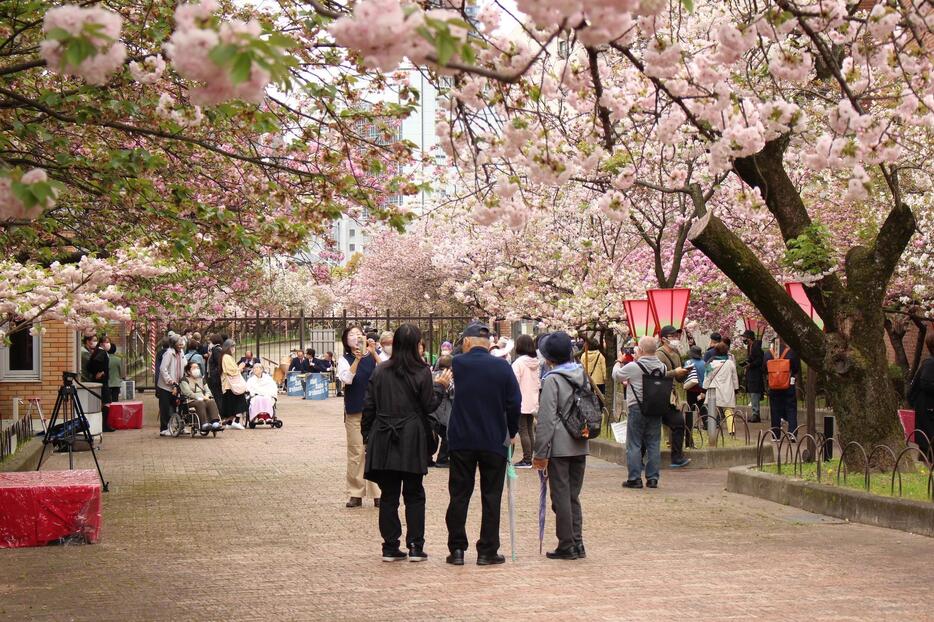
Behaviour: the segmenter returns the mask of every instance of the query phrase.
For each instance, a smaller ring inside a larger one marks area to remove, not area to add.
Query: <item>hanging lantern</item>
[[[666,325],[674,326],[677,330],[682,330],[690,297],[691,290],[687,288],[677,288],[673,289],[647,289],[648,300],[655,318],[657,330]]]
[[[653,335],[658,329],[657,323],[648,300],[625,300],[624,305],[631,336],[636,339],[649,335]]]
[[[744,317],[743,320],[745,329],[755,333],[757,339],[761,339],[767,325],[766,323],[758,318],[752,317]]]
[[[798,282],[790,282],[785,284],[786,291],[792,298],[820,329],[824,330],[824,323],[815,310],[805,291],[802,283]]]

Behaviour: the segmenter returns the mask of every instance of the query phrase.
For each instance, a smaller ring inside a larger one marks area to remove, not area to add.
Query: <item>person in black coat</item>
[[[86,366],[86,375],[92,382],[101,383],[100,395],[102,416],[102,428],[105,433],[115,431],[109,426],[108,415],[109,405],[111,401],[111,393],[109,387],[109,352],[111,348],[110,338],[104,334],[99,340],[95,348],[90,352]]]
[[[800,375],[800,360],[797,353],[777,338],[769,351],[764,353],[763,360],[767,372],[768,368],[768,361],[779,358],[788,358],[790,365],[790,386],[786,389],[777,390],[770,388],[768,392],[770,405],[770,418],[771,430],[777,439],[781,434],[781,423],[782,419],[786,420],[788,425],[788,432],[793,438],[798,427],[797,418],[797,407],[796,384]]]
[[[929,441],[934,439],[934,332],[928,332],[925,339],[925,343],[929,353],[933,356],[922,363],[913,380],[909,392],[909,400],[915,411],[915,429],[923,432],[926,437],[919,434],[915,435],[915,441],[922,452],[929,453]]]
[[[751,330],[747,330],[741,335],[747,348],[747,357],[745,367],[746,392],[750,400],[751,414],[750,422],[761,422],[760,411],[760,401],[764,392],[764,380],[763,376],[764,354],[762,349],[761,340],[757,339],[755,333]]]
[[[380,486],[379,527],[383,539],[382,560],[389,562],[403,560],[424,561],[425,495],[423,479],[427,472],[430,451],[428,438],[433,426],[428,416],[438,408],[451,378],[451,372],[442,373],[433,381],[430,369],[419,357],[418,347],[421,342],[421,331],[413,325],[405,323],[395,331],[391,359],[377,366],[370,378],[365,397],[361,422],[361,431],[366,448],[364,477]],[[406,540],[408,557],[399,547],[402,530],[398,514],[400,494],[404,497],[407,529]]]

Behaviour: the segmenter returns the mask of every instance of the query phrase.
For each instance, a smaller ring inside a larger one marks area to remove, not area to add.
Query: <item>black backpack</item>
[[[666,377],[666,372],[661,369],[655,369],[650,372],[645,366],[637,362],[637,364],[643,372],[642,383],[642,399],[640,400],[638,393],[634,391],[634,395],[639,406],[641,414],[645,417],[662,417],[671,408],[671,395],[673,388],[673,379]]]
[[[583,440],[597,438],[601,433],[603,418],[603,409],[600,401],[588,382],[582,387],[578,387],[562,376],[572,387],[570,408],[566,418],[559,416],[568,432],[574,439]]]

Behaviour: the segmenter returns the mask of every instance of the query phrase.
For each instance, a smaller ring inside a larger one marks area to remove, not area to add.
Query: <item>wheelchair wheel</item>
[[[167,429],[173,437],[178,437],[184,429],[184,422],[180,415],[173,413],[170,418]]]
[[[189,412],[190,424],[190,432],[191,438],[195,438],[200,431],[200,419],[197,413],[193,411]]]
[[[283,424],[284,423],[280,420],[276,420],[274,423],[274,427],[278,429],[278,428],[282,428]]]
[[[257,424],[255,419],[250,421],[249,421],[248,425],[249,429],[255,429]]]

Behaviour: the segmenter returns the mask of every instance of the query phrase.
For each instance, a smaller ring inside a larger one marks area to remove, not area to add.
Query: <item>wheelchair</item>
[[[214,428],[202,430],[200,418],[196,410],[182,395],[178,385],[175,385],[175,393],[172,397],[175,412],[171,416],[167,427],[172,437],[178,437],[187,432],[193,439],[199,434],[204,437],[211,433],[215,438],[219,430]]]

